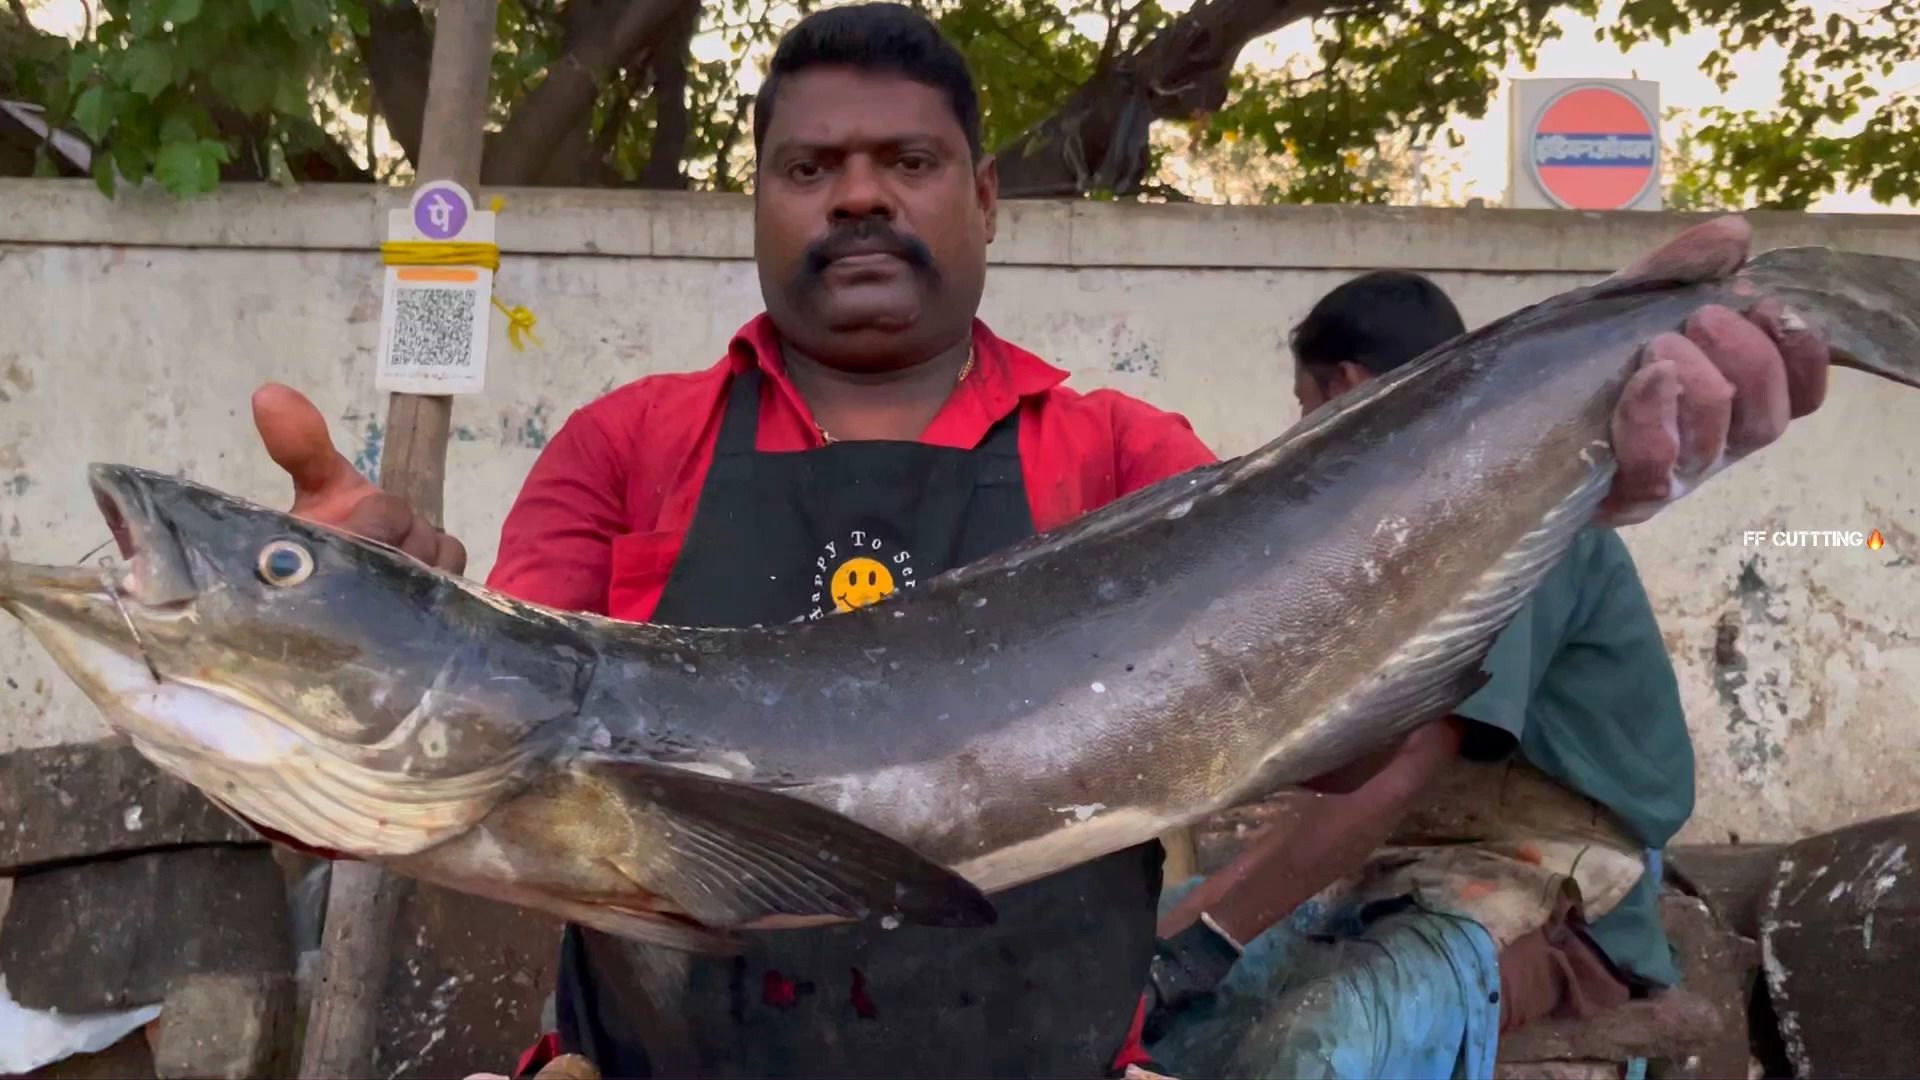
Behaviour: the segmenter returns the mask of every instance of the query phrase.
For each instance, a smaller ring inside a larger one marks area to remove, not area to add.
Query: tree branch
[[[682,161],[691,129],[686,100],[691,42],[699,21],[700,3],[690,3],[669,32],[667,39],[655,51],[651,59],[653,90],[656,104],[655,127],[647,162],[639,182],[641,187],[659,189],[683,189],[686,185]]]
[[[417,167],[422,139],[432,48],[432,34],[414,0],[376,0],[368,5],[369,34],[356,37],[356,43],[366,63],[375,101],[390,135],[398,142],[409,161]]]
[[[553,150],[540,161],[535,171],[514,181],[529,186],[593,187],[613,185],[618,179],[607,160],[612,141],[630,111],[632,98],[643,90],[646,69],[635,59],[617,79],[625,91],[616,98],[598,137],[593,133],[593,106],[603,95],[598,88],[588,106],[566,122],[565,128],[552,140]],[[544,5],[528,14],[557,38],[560,54],[564,57],[592,35],[604,32],[626,0],[568,0],[562,8]],[[501,133],[487,135],[486,161],[500,153]]]
[[[1202,0],[1128,55],[1114,57],[1056,111],[997,150],[1002,199],[1081,195],[1099,186],[1123,195],[1137,191],[1148,157],[1148,134],[1154,120],[1181,118],[1218,109],[1226,98],[1228,77],[1241,51],[1255,38],[1326,10],[1335,0]]]
[[[544,80],[524,98],[504,127],[483,170],[483,182],[490,184],[523,184],[537,175],[564,135],[590,110],[609,72],[653,50],[686,7],[696,0],[626,0],[600,7],[566,53],[551,64]]]
[[[628,71],[622,83],[622,91],[609,110],[598,135],[593,138],[587,164],[595,171],[597,186],[618,186],[621,179],[611,160],[622,130],[629,121],[634,111],[633,102],[642,92],[649,76],[646,69],[636,68]]]

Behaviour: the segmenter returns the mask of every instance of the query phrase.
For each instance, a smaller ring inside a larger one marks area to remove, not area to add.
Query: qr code
[[[478,292],[472,289],[402,288],[397,290],[391,357],[394,366],[444,367],[469,365],[475,325],[475,308]]]

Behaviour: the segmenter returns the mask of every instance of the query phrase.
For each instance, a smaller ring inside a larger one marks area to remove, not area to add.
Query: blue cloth
[[[1497,959],[1492,939],[1479,924],[1460,915],[1412,905],[1377,914],[1348,907],[1327,910],[1311,902],[1252,941],[1214,996],[1177,1013],[1145,1047],[1157,1065],[1178,1077],[1221,1075],[1339,1080],[1390,1077],[1400,1080],[1476,1080],[1491,1077],[1496,1053],[1499,1016]],[[1196,877],[1165,891],[1163,912],[1201,880]]]

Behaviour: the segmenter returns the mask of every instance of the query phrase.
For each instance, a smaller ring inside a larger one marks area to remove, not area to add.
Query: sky
[[[1608,0],[1596,21],[1563,14],[1556,15],[1564,36],[1543,46],[1535,69],[1530,72],[1514,62],[1504,74],[1507,79],[1557,77],[1650,79],[1658,82],[1662,110],[1675,106],[1689,113],[1716,102],[1735,108],[1767,109],[1777,103],[1784,50],[1771,44],[1739,55],[1733,65],[1738,77],[1724,96],[1699,66],[1717,44],[1712,30],[1676,36],[1670,44],[1642,43],[1624,54],[1613,44],[1594,41],[1594,34],[1618,9],[1618,0]],[[1440,195],[1455,206],[1477,196],[1495,204],[1504,199],[1508,182],[1508,90],[1502,90],[1482,119],[1457,119],[1451,128],[1466,141],[1455,151],[1438,139],[1426,154],[1433,163],[1458,168]],[[1281,67],[1291,55],[1312,52],[1311,26],[1297,24],[1251,43],[1240,59],[1246,65]],[[74,33],[84,20],[82,0],[28,0],[37,26],[53,32]],[[1825,212],[1917,212],[1912,204],[1880,205],[1861,191],[1834,193],[1813,203],[1812,210]],[[1882,79],[1876,71],[1868,82],[1883,94],[1920,88],[1920,64],[1911,64]],[[1856,16],[1877,0],[1793,0],[1823,20],[1830,12]],[[724,43],[712,38],[696,42],[695,55],[709,60],[725,54]],[[1185,11],[1193,0],[1161,0],[1167,11]],[[743,74],[742,83],[758,82],[750,67]],[[1083,30],[1098,37],[1104,29],[1095,24]]]

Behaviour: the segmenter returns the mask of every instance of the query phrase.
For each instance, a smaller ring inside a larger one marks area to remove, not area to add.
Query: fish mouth
[[[189,604],[199,593],[184,546],[156,508],[152,492],[138,474],[121,466],[96,464],[89,467],[89,486],[96,504],[128,569],[123,584],[126,594],[147,608],[168,608]]]

